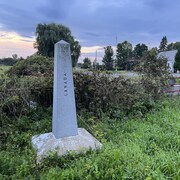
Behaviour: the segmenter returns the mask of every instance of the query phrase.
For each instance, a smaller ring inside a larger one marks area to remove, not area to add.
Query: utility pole
[[[117,59],[116,61],[116,56],[117,44],[118,40],[117,33],[116,34],[116,39],[115,43],[116,41],[115,48],[116,46],[114,54],[115,59],[114,57],[115,62],[114,63],[116,72],[117,70],[117,65],[116,67],[117,61],[116,63]]]
[[[94,63],[95,70],[96,70],[97,58],[97,49],[96,52]]]

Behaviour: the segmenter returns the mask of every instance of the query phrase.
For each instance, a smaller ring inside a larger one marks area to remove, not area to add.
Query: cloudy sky
[[[74,37],[79,41],[82,47],[82,57],[95,56],[95,52],[101,53],[103,47],[108,45],[115,46],[116,44],[116,36],[118,43],[127,40],[133,44],[144,43],[151,47],[158,46],[163,36],[167,35],[168,42],[173,42],[180,41],[180,0],[35,0],[0,0],[0,58],[10,56],[15,53],[24,57],[30,55],[36,51],[33,47],[33,43],[35,40],[35,30],[38,23],[49,23],[53,22],[62,24],[70,28]]]

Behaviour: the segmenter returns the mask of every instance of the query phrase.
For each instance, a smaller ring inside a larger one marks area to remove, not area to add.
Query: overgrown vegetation
[[[143,57],[142,61],[138,67],[136,69],[137,72],[141,73],[141,84],[143,84],[144,89],[146,93],[147,93],[154,97],[153,98],[154,100],[157,99],[161,98],[162,94],[166,91],[169,86],[169,79],[173,79],[173,77],[169,70],[167,66],[167,59],[165,58],[159,57],[161,58],[157,58],[157,54],[156,50],[152,49],[152,50],[147,52],[145,56]]]
[[[180,145],[179,138],[180,126],[179,122],[180,116],[179,107],[180,109],[180,98],[173,98],[162,101],[160,109],[156,106],[160,111],[153,111],[147,114],[142,118],[129,117],[128,119],[110,118],[105,114],[102,115],[102,118],[98,119],[88,113],[80,113],[78,119],[79,127],[84,127],[103,143],[103,148],[99,151],[89,152],[80,155],[70,154],[68,156],[58,157],[53,153],[41,163],[37,165],[35,162],[35,153],[31,146],[31,137],[36,134],[43,133],[51,131],[51,109],[43,110],[39,108],[28,115],[30,116],[25,116],[15,121],[9,118],[1,118],[0,159],[0,179],[6,180],[13,179],[98,179],[170,179],[179,179],[180,175],[179,166],[180,159],[179,155]]]
[[[74,72],[74,80],[76,100],[77,109],[80,110],[84,109],[99,117],[101,113],[112,109],[112,116],[119,116],[130,114],[143,114],[153,108],[156,101],[163,97],[165,91],[168,85],[168,80],[170,76],[166,67],[166,61],[163,59],[157,59],[155,51],[149,51],[137,70],[140,74],[139,78],[136,80],[130,78],[126,78],[122,76],[115,77],[110,73],[102,73],[99,71],[93,71],[88,73],[84,72]],[[7,72],[9,78],[2,80],[0,85],[1,93],[1,112],[4,113],[14,115],[21,115],[27,112],[29,108],[29,101],[35,101],[39,105],[45,107],[52,107],[53,79],[53,62],[51,59],[40,56],[32,56],[24,60],[20,61]]]
[[[120,76],[115,78],[112,73],[101,73],[100,71],[84,72],[74,72],[75,93],[78,112],[78,121],[79,127],[84,127],[103,143],[103,150],[93,152],[89,151],[84,155],[69,154],[68,156],[60,157],[52,153],[41,163],[37,165],[35,159],[35,153],[31,146],[31,138],[34,135],[51,131],[53,80],[53,60],[40,56],[32,56],[15,64],[7,73],[7,77],[0,80],[0,122],[1,126],[0,133],[0,179],[94,179],[178,179],[180,176],[179,165],[180,159],[179,157],[180,143],[178,139],[180,128],[179,120],[180,116],[179,110],[180,106],[179,97],[175,99],[165,99],[163,100],[170,76],[167,69],[165,59],[156,59],[156,51],[148,52],[137,70],[140,74],[137,80]]]
[[[175,72],[180,71],[180,48],[179,48],[175,58],[174,68]]]
[[[7,73],[9,76],[9,77],[13,77],[15,76],[19,77],[26,76],[47,76],[52,75],[53,71],[53,59],[47,57],[34,55],[29,57],[25,60],[22,60],[20,61],[10,69],[9,70]]]
[[[10,66],[2,65],[0,65],[0,77],[3,76],[1,77],[6,76],[3,74],[6,74],[4,73],[10,69]]]

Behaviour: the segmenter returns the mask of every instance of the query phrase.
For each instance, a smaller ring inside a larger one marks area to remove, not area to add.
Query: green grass
[[[176,84],[180,84],[180,78],[175,78]]]
[[[0,77],[2,74],[3,76],[5,72],[11,68],[11,66],[0,65]]]
[[[86,114],[79,115],[79,127],[84,127],[103,143],[103,148],[99,151],[90,151],[85,154],[80,155],[72,154],[60,158],[55,155],[57,154],[52,154],[42,163],[38,165],[35,162],[35,153],[32,149],[30,140],[33,135],[40,133],[49,132],[51,129],[51,110],[33,112],[30,117],[24,117],[15,121],[2,119],[2,127],[1,136],[3,140],[2,142],[0,156],[0,179],[40,179],[44,180],[48,179],[52,180],[65,179],[108,179],[141,179],[152,180],[161,179],[159,180],[168,179],[179,180],[180,178],[180,120],[180,96],[172,99],[167,99],[162,102],[162,108],[149,113],[144,118],[124,118],[123,120],[113,119],[109,119],[105,114],[101,120]]]

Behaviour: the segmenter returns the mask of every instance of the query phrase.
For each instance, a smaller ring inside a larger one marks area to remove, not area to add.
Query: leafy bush
[[[27,113],[29,95],[29,91],[26,87],[21,85],[20,80],[21,79],[5,79],[0,82],[0,100],[1,98],[0,105],[0,110],[1,114],[5,113],[8,115],[13,115],[13,116],[18,118],[20,114],[25,114],[26,111]]]
[[[98,71],[86,72],[74,72],[74,80],[76,101],[77,109],[80,110],[85,109],[94,114],[100,117],[101,113],[111,110],[111,116],[118,118],[124,114],[138,113],[143,114],[153,108],[155,102],[163,96],[168,84],[168,80],[170,75],[166,66],[166,61],[163,59],[157,59],[155,51],[149,51],[146,55],[137,69],[137,71],[141,73],[139,79],[135,80],[129,78],[125,78],[121,76],[117,77],[113,77],[113,75],[106,73],[102,73]],[[32,56],[27,59],[18,63],[9,70],[8,74],[10,77],[15,76],[20,76],[20,78],[13,79],[9,79],[7,83],[0,83],[2,101],[1,106],[2,112],[17,114],[22,114],[25,110],[24,106],[28,109],[30,101],[34,101],[44,107],[52,106],[53,86],[53,61],[42,56]]]
[[[44,107],[48,107],[52,105],[52,93],[53,95],[52,77],[24,77],[22,78],[15,78],[5,79],[0,82],[0,100],[1,98],[0,105],[0,112],[9,115],[19,118],[19,116],[26,114],[31,111],[31,108],[35,108],[35,104],[37,104]],[[37,103],[32,103],[35,102]]]
[[[21,60],[10,69],[7,74],[10,78],[1,79],[0,84],[0,99],[1,97],[0,109],[1,113],[5,113],[7,115],[12,115],[18,118],[20,116],[30,111],[31,106],[31,102],[36,102],[40,105],[45,107],[52,105],[52,97],[53,67],[53,63],[52,59],[41,56],[34,56],[29,57],[25,60]]]
[[[136,67],[136,71],[140,73],[141,80],[140,81],[146,93],[152,96],[154,100],[155,99],[158,99],[162,97],[165,93],[167,89],[169,86],[169,79],[171,79],[173,78],[168,68],[167,63],[167,59],[162,57],[158,58],[157,57],[157,53],[155,50],[151,50],[146,53],[147,54],[143,57],[142,61],[138,67]]]
[[[153,108],[155,101],[160,98],[156,95],[161,87],[160,87],[153,83],[151,79],[147,80],[143,82],[142,78],[139,82],[138,80],[134,80],[120,76],[116,78],[113,77],[109,74],[103,74],[99,72],[92,72],[88,74],[80,72],[74,72],[74,80],[76,101],[76,105],[78,110],[86,109],[90,112],[99,116],[101,115],[101,112],[105,112],[110,109],[112,109],[111,115],[114,117],[119,117],[124,114],[137,113],[144,113]],[[29,108],[29,101],[35,101],[39,105],[45,107],[52,106],[53,88],[53,77],[42,77],[44,76],[37,77],[29,76],[15,79],[11,79],[5,82],[0,85],[1,90],[1,94],[0,94],[2,102],[1,105],[2,111],[8,113],[16,115],[27,111],[24,110]],[[152,88],[150,92],[150,88]]]
[[[52,58],[49,58],[42,56],[33,55],[24,60],[22,60],[15,64],[7,73],[10,77],[16,76],[20,77],[18,76],[47,76],[52,74],[53,72],[53,62]]]
[[[91,112],[98,114],[102,111],[106,112],[110,108],[118,108],[121,113],[129,113],[136,110],[144,112],[151,108],[152,104],[149,95],[145,93],[143,87],[136,81],[126,78],[120,76],[116,78],[112,78],[110,74],[103,74],[95,72],[91,74],[75,73],[74,76],[76,100],[77,104],[77,108],[80,109],[84,108]]]

